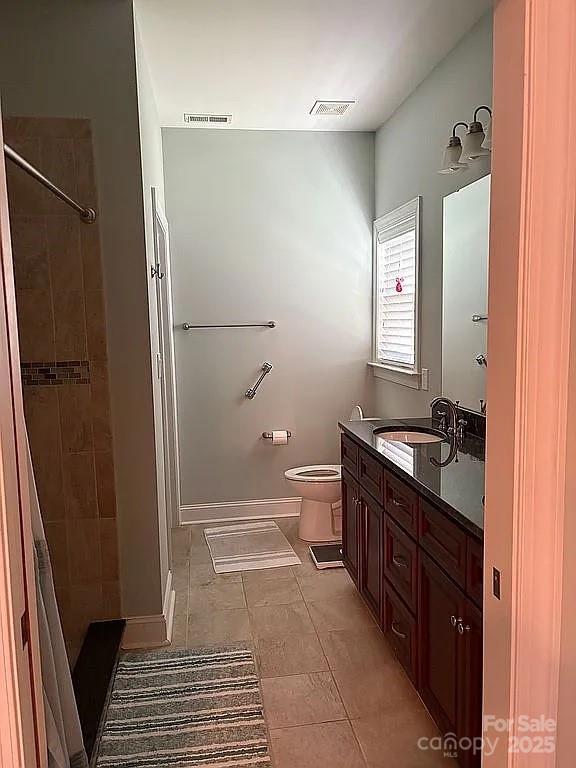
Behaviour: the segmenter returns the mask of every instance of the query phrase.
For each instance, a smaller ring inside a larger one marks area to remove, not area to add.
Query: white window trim
[[[375,377],[415,389],[420,389],[421,385],[420,356],[420,260],[421,244],[420,240],[421,226],[421,195],[376,219],[373,223],[372,286],[372,347],[371,354],[372,358],[368,363]],[[377,256],[378,234],[381,230],[389,228],[395,221],[408,215],[414,215],[416,223],[415,239],[416,243],[415,288],[415,360],[413,368],[408,369],[398,365],[386,364],[378,361],[376,351],[377,329]]]

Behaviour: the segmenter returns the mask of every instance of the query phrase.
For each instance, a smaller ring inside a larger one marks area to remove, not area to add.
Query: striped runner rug
[[[187,650],[125,653],[119,661],[100,742],[96,764],[97,768],[163,768],[183,766],[198,768],[271,768],[269,748],[257,675],[252,651],[244,645]]]
[[[215,573],[221,573],[274,568],[301,564],[301,561],[278,526],[274,521],[262,521],[237,524],[205,529],[204,533],[211,556]]]

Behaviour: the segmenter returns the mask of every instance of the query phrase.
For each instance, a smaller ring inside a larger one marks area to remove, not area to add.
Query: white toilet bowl
[[[316,542],[337,541],[341,539],[341,518],[342,514],[341,497],[341,465],[312,465],[290,469],[285,472],[285,477],[290,484],[295,494],[302,497],[302,503],[299,527],[299,537],[305,541]]]

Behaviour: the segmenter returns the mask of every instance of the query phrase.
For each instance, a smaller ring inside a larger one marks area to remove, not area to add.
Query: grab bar
[[[234,324],[192,324],[185,322],[182,325],[183,330],[204,329],[238,328],[266,327],[271,328],[276,328],[276,321],[270,321],[265,323]]]
[[[252,387],[248,389],[245,393],[245,397],[252,400],[255,396],[260,385],[265,377],[273,368],[272,364],[268,362],[264,362],[261,368],[261,373],[258,379]]]

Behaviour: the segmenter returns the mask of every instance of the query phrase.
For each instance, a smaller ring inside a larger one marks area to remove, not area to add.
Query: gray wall
[[[421,367],[430,369],[430,391],[426,392],[379,380],[376,385],[376,408],[378,415],[393,417],[428,415],[430,400],[441,391],[442,314],[442,267],[443,197],[489,172],[489,164],[485,160],[473,170],[446,176],[437,173],[453,124],[460,120],[471,121],[475,106],[492,103],[492,15],[488,13],[435,69],[379,130],[376,137],[376,215],[380,216],[418,195],[422,196],[421,261]]]
[[[374,135],[370,133],[340,133],[163,129],[167,213],[170,226],[173,277],[182,504],[192,504],[293,496],[283,478],[283,471],[292,466],[339,461],[338,418],[347,418],[354,402],[370,405],[371,377],[366,366],[370,345],[371,225],[374,213]],[[209,323],[272,320],[279,324],[274,330],[179,331],[182,321]],[[295,436],[288,446],[273,447],[259,438],[262,430],[289,428]],[[244,391],[255,381],[260,365],[267,359],[275,366],[252,402],[244,398]]]
[[[155,265],[154,228],[152,200],[152,187],[156,190],[157,204],[164,208],[164,176],[161,128],[150,74],[140,36],[137,17],[134,23],[139,121],[144,215],[145,244],[147,267],[148,305],[150,321],[150,342],[152,359],[151,363],[153,372],[157,371],[156,357],[160,352],[158,305],[156,289],[156,280],[151,277],[151,267]],[[152,394],[153,400],[158,511],[158,529],[159,533],[161,582],[164,591],[169,568],[168,535],[164,469],[164,444],[161,381],[157,374],[152,376]]]
[[[49,0],[3,3],[0,45],[0,91],[5,115],[81,117],[92,121],[97,180],[108,333],[108,347],[119,532],[122,603],[123,615],[144,615],[161,613],[162,600],[156,483],[150,342],[135,62],[133,18],[131,0]]]

